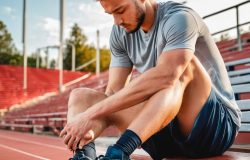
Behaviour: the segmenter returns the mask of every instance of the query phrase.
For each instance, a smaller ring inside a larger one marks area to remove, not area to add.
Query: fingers
[[[68,142],[68,149],[73,150],[73,146],[72,148],[74,141],[75,143],[76,137],[75,136],[71,136],[70,140]]]
[[[81,139],[78,137],[77,136],[73,144],[72,149],[75,150],[78,148],[81,148],[79,147],[80,141]]]
[[[71,136],[71,135],[69,134],[65,136],[64,138],[64,142],[67,146],[69,141],[70,140]]]
[[[59,137],[63,138],[62,137],[67,134],[66,127],[61,131],[61,132],[59,136]]]
[[[66,147],[71,150],[76,150],[77,148],[81,148],[85,145],[93,140],[95,136],[94,137],[94,132],[93,130],[89,130],[87,133],[82,130],[80,131],[76,129],[72,128],[72,126],[69,126],[67,124],[61,132],[59,136],[63,138],[64,144],[68,146]],[[83,135],[85,136],[80,136],[79,134]]]

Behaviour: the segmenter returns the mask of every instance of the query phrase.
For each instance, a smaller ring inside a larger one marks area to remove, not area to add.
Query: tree
[[[108,69],[109,68],[110,60],[111,59],[110,56],[110,50],[104,47],[104,49],[103,47],[100,51],[100,53],[101,57],[100,55],[101,63],[100,61],[101,65],[100,63],[101,69],[101,71],[104,71]]]
[[[56,67],[56,60],[54,58],[50,63],[50,68],[51,68],[55,69]]]
[[[88,62],[96,57],[96,50],[94,46],[95,45],[92,45],[86,44],[87,38],[84,34],[81,28],[76,24],[73,25],[70,37],[67,41],[67,43],[74,44],[76,49],[76,68]],[[101,48],[100,51],[101,56],[100,57],[101,61],[100,68],[101,66],[101,71],[108,69],[110,61],[110,53],[109,49],[105,48]],[[72,50],[71,45],[67,45],[65,52],[64,59],[64,69],[66,69],[71,70],[72,56]],[[82,69],[81,71],[88,71],[95,72],[96,64],[97,63],[93,63],[88,66]]]
[[[76,24],[74,24],[71,31],[70,38],[66,40],[67,44],[66,51],[65,49],[64,62],[64,69],[66,69],[71,70],[72,56],[72,51],[71,45],[72,45],[74,45],[76,50],[76,66],[78,66],[82,64],[84,60],[83,55],[85,54],[82,52],[86,42],[87,41],[87,37],[84,34],[80,27]],[[72,44],[70,45],[68,44]]]
[[[19,54],[13,54],[1,53],[0,56],[0,64],[11,65],[18,66],[22,66],[23,64],[23,56]],[[36,67],[36,58],[32,57],[28,57],[28,66],[31,67]],[[41,62],[41,57],[40,60]],[[41,68],[41,63],[40,66]]]
[[[1,21],[0,22],[0,54],[17,54],[18,52],[13,42],[12,36],[11,35],[8,31],[5,24]]]

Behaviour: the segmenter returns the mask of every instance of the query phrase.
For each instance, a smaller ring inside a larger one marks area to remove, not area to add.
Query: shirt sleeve
[[[164,37],[163,38],[165,41],[163,52],[169,51],[169,50],[185,48],[188,49],[195,51],[195,46],[197,39],[199,35],[198,26],[196,21],[192,14],[184,11],[176,13],[175,13],[170,17],[163,22],[162,31]]]
[[[121,35],[118,33],[118,29],[117,26],[113,26],[112,31],[110,37],[110,42],[111,58],[110,67],[132,67],[133,65],[133,64],[128,55],[120,39]]]

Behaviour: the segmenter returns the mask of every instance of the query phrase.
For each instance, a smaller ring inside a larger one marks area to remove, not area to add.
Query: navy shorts
[[[237,132],[237,128],[231,117],[227,107],[216,97],[215,93],[212,89],[207,101],[197,117],[191,132],[188,137],[184,137],[178,127],[178,122],[177,117],[173,120],[164,128],[155,134],[142,144],[142,148],[155,160],[160,160],[167,157],[180,156],[184,156],[192,158],[199,158],[220,155],[228,149],[232,144],[235,138]]]

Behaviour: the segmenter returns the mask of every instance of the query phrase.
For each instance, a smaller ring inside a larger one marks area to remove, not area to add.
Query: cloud
[[[46,18],[44,18],[43,21],[43,27],[44,31],[47,31],[48,32],[50,36],[58,37],[59,27],[59,20],[48,17]]]
[[[104,13],[104,10],[99,3],[94,1],[95,0],[93,0],[86,1],[83,2],[79,1],[70,1],[70,2],[67,9],[68,15],[67,24],[71,24],[66,28],[71,28],[74,23],[76,23],[82,28],[84,33],[88,38],[88,43],[95,44],[96,42],[96,30],[99,29],[100,31],[100,40],[101,46],[105,46],[104,45],[108,46],[108,41],[110,32],[113,24],[113,20],[112,16],[108,15],[109,14]]]
[[[6,7],[3,7],[4,12],[7,14],[12,14],[15,10],[12,8],[8,6],[4,6]]]
[[[31,38],[34,39],[35,39],[44,46],[40,46],[38,47],[43,47],[49,45],[55,45],[59,44],[59,21],[60,20],[49,17],[44,17],[40,22],[36,24],[35,31],[33,32],[38,32]]]
[[[15,19],[17,17],[13,14],[15,13],[15,9],[8,6],[4,6],[3,8],[2,6],[2,13],[7,16],[8,16],[12,19]]]

